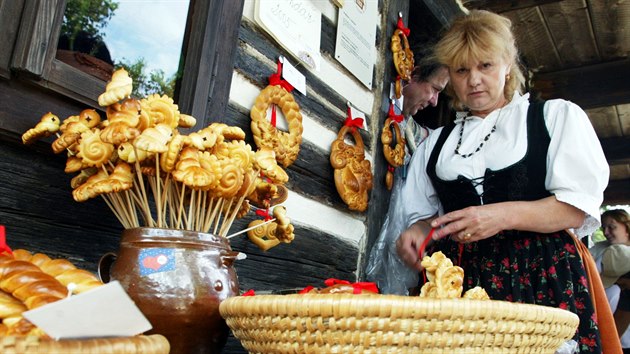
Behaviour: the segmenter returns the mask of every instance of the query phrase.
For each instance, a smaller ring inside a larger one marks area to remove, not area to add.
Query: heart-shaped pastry
[[[248,238],[262,250],[266,251],[278,245],[280,242],[275,235],[276,223],[270,223],[256,227],[254,226],[262,224],[266,221],[258,219],[260,220],[254,220],[248,225],[248,229],[249,228],[255,227],[248,231],[247,234]]]

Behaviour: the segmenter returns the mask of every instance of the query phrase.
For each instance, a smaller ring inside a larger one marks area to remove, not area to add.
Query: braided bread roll
[[[0,261],[0,289],[11,294],[25,304],[28,309],[32,309],[63,298],[67,297],[67,288],[53,277],[45,273],[38,267],[30,262],[11,259]]]
[[[26,311],[26,306],[19,300],[14,297],[10,294],[4,291],[0,291],[0,319],[3,319],[9,317],[18,315],[25,311]]]
[[[77,294],[90,290],[103,284],[95,275],[88,271],[76,268],[70,261],[63,259],[52,259],[47,255],[40,253],[32,254],[28,251],[20,249],[14,251],[14,258],[31,263],[35,265],[45,273],[53,277],[66,287],[74,283],[73,292]]]

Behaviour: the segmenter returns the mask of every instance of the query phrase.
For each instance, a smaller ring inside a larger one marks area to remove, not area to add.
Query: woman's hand
[[[435,219],[431,222],[431,226],[435,228],[435,234],[434,238],[437,239],[450,235],[452,240],[463,243],[478,241],[493,236],[502,231],[508,222],[505,218],[505,214],[501,206],[503,203],[469,207],[448,213]]]
[[[585,216],[584,212],[568,204],[556,200],[555,195],[534,201],[528,201],[506,202],[474,206],[448,213],[433,220],[430,225],[436,229],[434,239],[438,239],[450,235],[453,240],[464,243],[482,240],[495,235],[504,230],[515,230],[548,233],[556,232],[564,229],[579,227],[584,221]]]
[[[410,268],[420,271],[423,269],[421,265],[422,255],[419,254],[420,247],[430,231],[430,227],[427,221],[421,220],[411,225],[407,230],[403,231],[396,242],[396,246],[397,252],[403,262]]]

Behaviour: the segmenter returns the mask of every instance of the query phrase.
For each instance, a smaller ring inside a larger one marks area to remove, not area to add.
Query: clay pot
[[[168,339],[171,346],[171,353],[219,353],[225,344],[229,330],[224,320],[219,313],[219,303],[227,298],[239,294],[238,280],[233,265],[238,253],[232,251],[227,240],[210,234],[191,231],[151,228],[136,228],[123,231],[119,251],[114,255],[110,254],[103,256],[99,265],[99,274],[103,281],[118,280],[154,328],[148,334],[162,334]]]

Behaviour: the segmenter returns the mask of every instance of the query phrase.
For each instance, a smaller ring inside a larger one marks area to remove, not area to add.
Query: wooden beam
[[[630,95],[630,60],[626,59],[620,61],[610,62],[553,72],[535,73],[533,79],[532,92],[544,99],[562,98],[574,102],[585,109],[630,103]]]
[[[465,14],[455,0],[409,0],[410,17],[410,21],[429,21],[432,23],[438,23],[440,27],[448,24],[452,18]],[[412,18],[412,13],[416,13],[421,14],[421,17],[416,18]],[[437,34],[440,29],[439,27],[435,27],[433,34]]]
[[[622,180],[613,180],[609,182],[608,186],[604,192],[604,205],[625,205],[630,204],[630,179],[624,179]]]
[[[488,10],[497,13],[505,12],[522,9],[538,6],[550,3],[560,2],[562,0],[514,0],[510,1],[502,0],[463,0],[462,3],[468,10],[479,9]]]
[[[625,136],[621,137],[600,138],[600,142],[607,160],[610,165],[621,164],[626,164],[630,163],[630,136]]]

